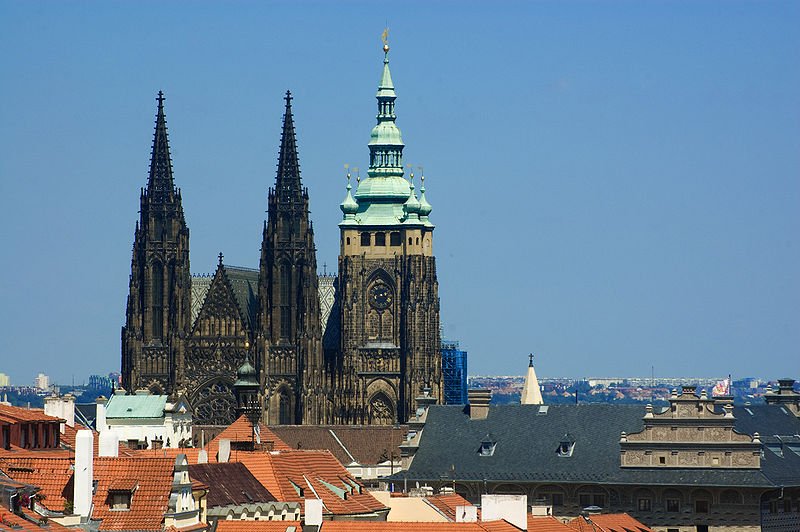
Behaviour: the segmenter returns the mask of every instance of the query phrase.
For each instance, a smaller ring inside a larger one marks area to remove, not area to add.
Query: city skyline
[[[655,375],[756,376],[774,379],[792,374],[800,337],[797,227],[800,223],[800,124],[798,53],[800,40],[792,26],[800,7],[789,2],[718,4],[542,3],[490,7],[467,2],[456,13],[446,4],[422,4],[389,18],[398,123],[406,145],[406,162],[424,167],[436,238],[443,334],[469,351],[469,374],[523,374],[531,351],[540,375],[586,376]],[[212,273],[220,251],[228,264],[256,268],[268,187],[274,182],[284,91],[292,89],[303,180],[309,191],[320,270],[335,271],[346,162],[365,173],[386,14],[380,6],[352,1],[337,8],[318,3],[314,14],[288,3],[220,5],[200,3],[191,11],[180,5],[87,3],[81,6],[6,2],[0,8],[5,28],[0,42],[17,52],[3,60],[17,81],[0,87],[5,155],[0,164],[4,197],[3,298],[0,302],[3,371],[14,383],[31,382],[40,371],[65,384],[74,376],[117,371],[139,189],[146,184],[157,92],[163,88],[176,184],[181,189],[189,228],[192,273]]]

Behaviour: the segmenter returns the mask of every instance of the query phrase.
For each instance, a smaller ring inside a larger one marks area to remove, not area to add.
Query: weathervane
[[[381,37],[383,44],[383,49],[385,53],[388,53],[389,49],[388,40],[389,29],[387,26],[383,31]]]

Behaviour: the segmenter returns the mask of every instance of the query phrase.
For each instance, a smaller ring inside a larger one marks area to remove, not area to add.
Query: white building
[[[10,379],[8,375],[4,373],[0,373],[0,387],[9,387],[10,385]]]
[[[34,387],[40,390],[49,390],[49,377],[43,373],[39,373],[34,380]]]
[[[153,395],[147,390],[139,390],[133,395],[127,395],[120,389],[106,402],[100,400],[97,405],[96,426],[97,432],[112,431],[117,435],[120,442],[127,443],[130,448],[158,448],[162,447],[175,448],[192,445],[192,416],[188,405],[182,398],[174,403],[168,402],[168,395]]]

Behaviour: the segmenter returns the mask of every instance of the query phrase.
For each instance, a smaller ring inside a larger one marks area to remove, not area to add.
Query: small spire
[[[153,200],[164,202],[170,200],[175,193],[168,139],[168,135],[164,107],[164,91],[159,91],[156,99],[158,103],[156,121],[147,189],[148,196]]]
[[[529,355],[529,367],[533,367],[533,355],[531,352]]]
[[[223,258],[224,256],[222,252],[220,252],[218,256],[218,266],[222,266],[223,264]]]
[[[351,178],[351,174],[349,170],[349,165],[345,164],[347,184],[346,187],[347,192],[344,201],[340,204],[340,208],[342,211],[344,216],[343,220],[354,220],[356,212],[358,211],[358,205],[351,195],[351,191],[352,187],[350,182]]]
[[[293,98],[291,92],[287,90],[284,98],[285,102],[285,107],[276,181],[276,190],[278,194],[279,201],[288,201],[299,198],[302,193],[299,162],[294,124],[293,125],[292,103]]]
[[[533,364],[533,356],[531,352],[529,356],[529,364],[525,380],[521,397],[521,404],[525,404],[540,405],[544,403],[539,383]]]
[[[419,167],[420,173],[421,186],[420,191],[421,195],[419,200],[420,204],[419,213],[421,220],[427,223],[429,214],[432,212],[432,206],[428,202],[425,195],[425,178],[423,168],[422,166]]]

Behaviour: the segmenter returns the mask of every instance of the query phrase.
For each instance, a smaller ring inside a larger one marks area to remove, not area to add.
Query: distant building
[[[0,373],[0,387],[6,387],[10,386],[10,380],[9,376],[4,373]]]
[[[97,375],[90,375],[88,385],[88,389],[93,391],[106,392],[110,391],[114,383],[113,382],[111,376]]]
[[[49,377],[43,373],[39,373],[34,380],[34,387],[40,390],[45,390],[49,389]]]
[[[459,343],[456,341],[442,340],[442,368],[444,391],[444,403],[450,405],[466,404],[467,400],[467,352],[459,348]]]

